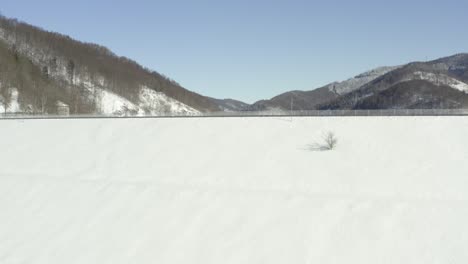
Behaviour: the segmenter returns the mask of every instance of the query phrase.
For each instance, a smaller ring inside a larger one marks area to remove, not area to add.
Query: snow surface
[[[468,263],[468,224],[468,117],[434,117],[239,118],[52,120],[0,121],[0,263],[47,264],[80,263],[86,264],[153,263],[347,263]],[[321,135],[328,130],[334,131],[340,141],[334,151],[312,151],[309,146],[321,140]]]

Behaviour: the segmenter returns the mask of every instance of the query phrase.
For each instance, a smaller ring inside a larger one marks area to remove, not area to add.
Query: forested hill
[[[155,71],[150,70],[127,58],[117,56],[107,48],[94,44],[81,42],[64,35],[52,32],[12,19],[0,16],[0,75],[1,101],[3,105],[17,105],[15,109],[8,106],[2,110],[11,111],[55,113],[58,101],[68,105],[72,114],[85,114],[89,113],[104,114],[192,114],[201,112],[221,110],[217,104],[209,98],[190,91],[184,88],[176,82]]]

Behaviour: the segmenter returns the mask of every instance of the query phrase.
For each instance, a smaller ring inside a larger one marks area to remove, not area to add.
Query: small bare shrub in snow
[[[336,146],[338,141],[334,133],[330,131],[323,136],[324,144],[325,149],[329,150],[333,150]]]
[[[325,151],[332,150],[336,147],[338,140],[334,133],[330,131],[331,132],[324,133],[322,136],[322,140],[319,142],[312,144],[308,146],[309,150],[314,151]]]

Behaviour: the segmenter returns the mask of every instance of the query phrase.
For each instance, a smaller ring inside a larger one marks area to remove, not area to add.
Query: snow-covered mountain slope
[[[249,108],[249,104],[237,100],[229,99],[219,99],[211,98],[219,107],[222,111],[229,112],[243,111],[248,109]]]
[[[9,113],[14,113],[22,111],[19,103],[18,100],[18,90],[15,88],[8,88],[6,92],[9,95],[8,98],[4,98],[1,94],[0,97],[0,114]]]
[[[157,92],[147,87],[142,87],[140,93],[139,100],[139,107],[146,113],[152,115],[156,115],[160,113],[179,115],[196,115],[201,113],[197,110],[182,103],[167,96],[163,93]]]
[[[402,66],[394,66],[392,67],[380,67],[358,75],[345,81],[332,83],[325,86],[331,91],[339,95],[342,95],[353,91],[372,81],[381,76],[398,68]]]
[[[135,103],[125,98],[100,87],[96,87],[88,82],[86,85],[90,99],[95,102],[98,113],[105,115],[115,115],[119,116],[128,115],[137,115],[141,116],[148,115],[154,116],[165,115],[199,115],[201,112],[167,96],[163,93],[157,92],[149,88],[144,86],[140,88],[139,98]]]
[[[447,86],[453,89],[459,90],[459,91],[463,92],[468,93],[468,84],[451,77],[444,74],[440,74],[428,72],[417,71],[413,73],[410,76],[400,82],[402,82],[412,80],[424,80],[432,83],[438,86]]]
[[[340,82],[335,82],[314,90],[308,91],[290,91],[277,96],[269,100],[262,100],[257,102],[250,107],[251,110],[263,110],[279,108],[279,109],[288,110],[313,110],[319,105],[330,101],[342,95],[349,93],[358,89],[364,85],[387,73],[399,68],[399,66],[395,66],[393,67],[380,67],[358,75],[353,78]]]
[[[466,263],[468,238],[468,148],[468,119],[464,117],[395,117],[337,118],[256,118],[84,120],[1,121],[0,146],[0,263],[45,264],[75,263],[80,264],[171,263],[299,263],[369,264],[382,263]],[[321,140],[322,133],[330,130],[337,134],[338,144],[334,151],[312,151],[310,145]]]
[[[411,108],[415,107],[428,108],[464,108],[468,107],[468,54],[460,54],[427,62],[417,62],[408,64],[400,68],[394,70],[366,84],[356,90],[333,99],[319,106],[320,109],[360,109],[364,107],[368,107],[380,109],[385,108]],[[423,104],[415,102],[414,98],[421,98]],[[369,105],[366,101],[371,97],[373,102]],[[395,105],[391,102],[399,102]],[[398,94],[393,92],[398,90]]]
[[[122,113],[121,107],[125,110],[134,105],[138,108],[141,104],[145,104],[145,111],[136,111],[136,113],[157,115],[164,114],[175,114],[214,111],[220,111],[219,106],[209,98],[187,90],[174,81],[156,72],[145,68],[130,59],[117,56],[106,48],[95,44],[84,43],[63,35],[47,31],[0,15],[0,50],[0,67],[12,70],[0,76],[7,83],[17,83],[18,94],[22,102],[29,100],[28,105],[33,105],[34,112],[44,112],[54,114],[56,102],[61,102],[68,105],[72,114],[105,114]],[[87,87],[96,87],[102,90],[102,94],[88,94]],[[41,98],[48,98],[48,102],[45,107],[47,111],[38,109],[44,108],[39,102]],[[152,91],[150,96],[146,90],[144,96],[140,96],[142,86]],[[20,69],[23,74],[17,76],[12,69]],[[97,100],[93,95],[102,95],[103,101]],[[25,67],[34,68],[33,74]],[[23,112],[27,105],[21,105]],[[135,113],[135,107],[128,112]],[[147,102],[154,98],[155,102]]]

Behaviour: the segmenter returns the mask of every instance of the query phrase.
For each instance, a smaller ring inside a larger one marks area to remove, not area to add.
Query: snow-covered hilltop
[[[331,91],[339,95],[342,95],[353,91],[357,89],[383,75],[394,70],[399,68],[399,66],[395,66],[393,67],[380,67],[358,75],[345,81],[332,83],[325,86]]]
[[[394,67],[380,67],[358,75],[352,78],[339,82],[334,82],[319,88],[309,91],[292,91],[281,94],[269,100],[262,100],[255,103],[248,108],[251,110],[258,110],[262,111],[269,110],[294,110],[311,110],[316,109],[318,105],[328,102],[343,95],[347,94],[360,88],[364,85],[382,76],[387,73],[399,68],[398,65]]]

